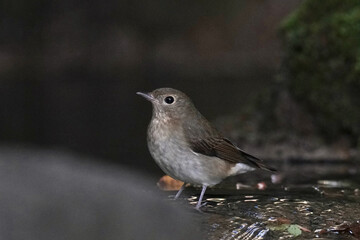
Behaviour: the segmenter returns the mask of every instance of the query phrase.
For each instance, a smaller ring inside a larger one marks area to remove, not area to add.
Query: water
[[[229,181],[218,187],[208,190],[205,197],[207,205],[202,208],[203,212],[200,216],[204,232],[210,240],[251,239],[305,239],[360,239],[360,231],[358,236],[355,230],[360,230],[360,223],[356,222],[360,220],[360,187],[359,166],[358,162],[333,162],[329,164],[319,163],[289,164],[284,168],[280,169],[280,175],[276,176],[282,180],[275,184],[271,184],[269,176],[265,182],[267,186],[265,190],[258,190],[253,183],[245,189],[236,190],[236,182],[240,179]],[[200,189],[190,187],[185,194],[182,203],[187,206],[196,204],[197,199]],[[357,229],[345,229],[340,227],[338,231],[333,228],[343,223],[354,224]],[[250,181],[245,178],[241,179],[245,182]],[[260,176],[255,174],[255,179]]]

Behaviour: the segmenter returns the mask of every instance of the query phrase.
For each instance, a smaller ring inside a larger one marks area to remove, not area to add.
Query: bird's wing
[[[256,168],[259,168],[270,171],[276,171],[275,169],[268,167],[263,164],[261,160],[253,156],[238,148],[229,140],[221,136],[216,129],[212,127],[210,123],[199,113],[196,117],[183,122],[182,128],[184,129],[183,133],[190,148],[196,153],[220,158],[231,163],[243,163]]]
[[[234,163],[243,163],[249,165],[253,167],[259,168],[270,171],[274,171],[276,170],[264,165],[261,160],[249,154],[233,145],[231,141],[227,139],[219,137],[210,137],[205,139],[199,139],[195,140],[193,139],[189,139],[190,148],[195,152],[201,154],[209,156],[214,156],[229,162]]]

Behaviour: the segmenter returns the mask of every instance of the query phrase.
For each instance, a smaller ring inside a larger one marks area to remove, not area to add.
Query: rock
[[[88,159],[71,154],[54,151],[0,147],[0,207],[1,211],[0,232],[0,239],[17,240],[25,239],[30,240],[58,240],[62,239],[75,240],[81,239],[92,240],[98,239],[115,240],[165,239],[202,239],[198,230],[198,225],[194,217],[186,209],[178,208],[173,204],[162,200],[160,192],[154,192],[147,178],[136,172],[117,166],[104,166]]]

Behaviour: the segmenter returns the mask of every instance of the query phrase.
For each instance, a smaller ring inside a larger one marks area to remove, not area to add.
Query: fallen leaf
[[[310,230],[297,224],[291,224],[291,220],[281,217],[274,218],[276,217],[268,219],[268,227],[270,230],[277,231],[286,231],[288,232],[295,237],[301,235],[302,231],[307,232],[311,232]]]
[[[282,224],[280,225],[276,225],[268,226],[269,229],[273,231],[283,231],[287,230],[290,225],[291,224]]]
[[[302,232],[299,226],[300,225],[292,224],[288,227],[287,231],[292,235],[296,237],[300,235],[301,235]]]
[[[268,226],[268,227],[270,230],[275,231],[286,231],[295,237],[296,237],[302,234],[302,230],[301,230],[299,225],[295,224],[280,224],[282,225]]]
[[[312,231],[308,229],[299,225],[298,225],[300,229],[301,230],[305,232],[310,232]]]
[[[268,222],[269,222],[273,225],[276,224],[280,225],[281,224],[290,224],[291,222],[292,221],[286,218],[280,217],[278,217],[274,218],[276,217],[269,219]]]
[[[172,191],[179,190],[183,184],[183,182],[178,180],[174,179],[171,177],[167,175],[163,175],[165,176],[161,177],[157,183],[157,185],[161,190],[166,191]]]
[[[350,226],[350,230],[353,235],[358,238],[360,238],[360,221],[357,221],[353,223]]]
[[[332,226],[326,229],[319,229],[315,231],[315,233],[324,234],[331,232],[338,233],[346,233],[350,234],[359,239],[360,239],[360,221],[357,221],[352,223],[345,221],[344,222],[338,225]]]

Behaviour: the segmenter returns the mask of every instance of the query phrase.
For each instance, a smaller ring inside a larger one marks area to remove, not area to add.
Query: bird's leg
[[[200,210],[200,208],[202,205],[201,203],[207,187],[208,186],[204,185],[202,186],[202,190],[197,204],[195,208],[196,210]]]
[[[181,187],[180,189],[175,196],[174,199],[176,199],[180,196],[182,192],[185,188],[186,183],[184,181],[184,183]]]

